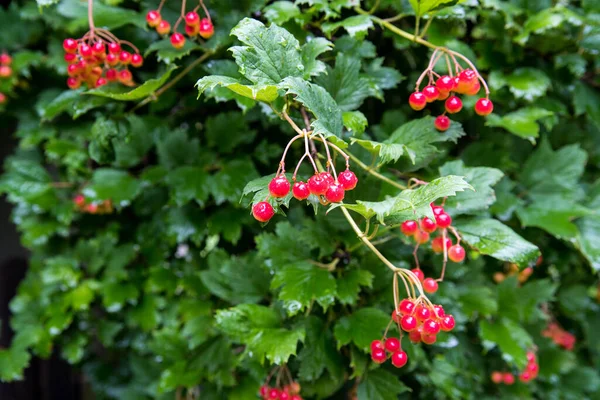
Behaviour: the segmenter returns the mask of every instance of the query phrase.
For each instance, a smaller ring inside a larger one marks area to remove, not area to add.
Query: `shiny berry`
[[[394,353],[393,352],[391,359],[392,364],[396,367],[399,368],[403,367],[407,363],[408,359],[407,354],[403,351],[398,351]]]
[[[515,380],[514,375],[508,372],[503,374],[503,380],[504,384],[509,385],[510,385],[514,384]]]
[[[186,25],[184,29],[185,32],[188,36],[193,38],[194,37],[199,34],[199,26],[197,25]]]
[[[130,63],[132,58],[132,56],[130,52],[125,51],[121,51],[119,55],[119,60],[122,64],[126,65]]]
[[[421,269],[417,268],[410,270],[414,273],[421,283],[425,278],[424,279],[424,274]]]
[[[139,53],[135,53],[131,55],[131,65],[135,67],[139,67],[142,66],[143,62],[143,58]]]
[[[106,55],[106,61],[108,65],[113,66],[117,65],[119,61],[119,59],[118,55],[111,53],[110,53]]]
[[[532,374],[537,374],[539,370],[539,365],[536,363],[531,363],[527,365],[527,371],[528,371]]]
[[[318,174],[314,174],[308,181],[308,186],[311,193],[315,195],[322,195],[326,193],[329,186],[329,183],[326,177],[324,177]]]
[[[404,221],[401,225],[401,231],[404,235],[408,236],[412,236],[416,233],[418,229],[418,225],[416,221],[412,220]]]
[[[303,398],[299,395],[294,395],[289,399],[292,400],[303,400]]]
[[[437,336],[435,335],[427,334],[423,332],[421,335],[421,341],[426,344],[430,345],[435,343],[437,339]]]
[[[295,182],[292,188],[292,193],[294,197],[298,200],[304,200],[308,198],[310,194],[310,191],[308,187],[307,183],[300,181],[296,182]]]
[[[280,392],[280,390],[275,388],[271,388],[269,392],[268,397],[269,400],[279,400]]]
[[[252,209],[252,213],[255,219],[261,222],[267,222],[273,217],[275,213],[273,208],[270,203],[266,202],[265,200],[254,205]]]
[[[462,108],[462,102],[459,97],[455,96],[452,96],[445,100],[445,108],[447,112],[451,114],[458,113]]]
[[[337,203],[341,202],[344,198],[345,192],[342,186],[338,183],[334,183],[330,185],[329,186],[325,194],[325,197],[328,201],[333,203]]]
[[[119,43],[114,42],[108,44],[108,49],[109,53],[111,53],[117,55],[121,52],[121,47]]]
[[[78,62],[77,55],[73,53],[65,53],[64,58],[64,59],[68,64],[72,64]]]
[[[106,50],[105,46],[103,42],[97,41],[99,42],[95,42],[92,46],[92,51],[95,56],[97,56],[104,57],[105,55]]]
[[[501,372],[495,371],[491,373],[491,380],[496,384],[500,384],[503,380],[503,375]]]
[[[422,93],[425,97],[427,103],[430,103],[438,99],[440,93],[438,89],[434,86],[433,85],[429,85],[425,87],[424,86]]]
[[[530,351],[528,351],[526,355],[528,363],[532,363],[536,361],[536,356],[534,352]]]
[[[279,400],[289,400],[290,398],[290,396],[288,392],[284,390],[285,391],[281,391],[279,395]]]
[[[409,100],[409,104],[412,109],[416,111],[422,110],[426,105],[427,102],[424,94],[420,92],[414,92],[410,95]]]
[[[459,93],[467,93],[474,86],[477,81],[477,75],[474,70],[469,69],[465,69],[459,73],[457,81],[457,85],[455,91]]]
[[[259,393],[261,397],[266,397],[268,394],[270,390],[270,387],[267,385],[262,385],[259,390]]]
[[[171,28],[171,26],[169,22],[165,20],[162,20],[158,25],[156,28],[157,33],[158,33],[161,35],[165,35],[169,33]]]
[[[433,293],[437,292],[438,288],[438,284],[434,279],[430,278],[426,278],[422,283],[424,291],[428,293]]]
[[[423,333],[430,335],[437,335],[438,332],[439,334],[440,328],[440,324],[436,321],[432,319],[429,319],[423,322]]]
[[[486,98],[481,98],[477,100],[477,101],[474,108],[476,113],[481,116],[486,116],[493,112],[493,105],[492,101]]]
[[[440,324],[440,326],[441,330],[447,332],[452,330],[455,326],[455,320],[453,316],[449,314],[450,315],[446,315],[441,319]]]
[[[418,322],[416,318],[410,315],[405,315],[401,318],[400,323],[400,325],[403,330],[407,332],[410,332],[416,329]]]
[[[434,305],[433,308],[432,318],[435,318],[437,315],[437,318],[443,318],[445,315],[445,311],[441,305]]]
[[[440,215],[435,216],[436,223],[438,227],[443,228],[447,228],[451,225],[452,221],[452,219],[449,215],[445,213],[438,214]]]
[[[472,96],[477,94],[480,90],[481,86],[478,80],[476,80],[471,86],[468,90],[465,91],[465,94]]]
[[[149,26],[152,27],[157,27],[162,20],[162,18],[160,12],[156,10],[152,10],[148,12],[146,16],[146,20]]]
[[[106,77],[107,81],[112,82],[117,80],[118,79],[117,72],[116,70],[111,68],[106,71]]]
[[[74,77],[69,77],[67,80],[67,86],[71,89],[76,89],[80,87],[81,83],[82,82],[78,79]]]
[[[446,116],[445,115],[441,115],[436,117],[434,121],[434,125],[435,129],[441,132],[448,130],[451,124],[451,120]]]
[[[441,206],[436,206],[432,204],[431,206],[434,216],[441,215],[439,214],[444,213],[444,208]]]
[[[2,53],[1,55],[0,53],[0,64],[3,65],[10,65],[12,62],[12,58],[10,55],[6,53]]]
[[[132,80],[132,75],[130,71],[125,69],[126,70],[123,70],[119,71],[118,76],[119,81],[122,83],[130,83]]]
[[[288,195],[291,187],[290,183],[283,174],[273,178],[270,182],[268,186],[269,191],[272,196],[276,198],[282,198]]]
[[[418,330],[414,330],[410,332],[409,333],[409,340],[413,343],[420,343],[421,341],[421,334]]]
[[[92,55],[92,47],[84,43],[81,43],[79,47],[79,53],[82,57],[87,58],[91,57]]]
[[[426,243],[428,242],[430,238],[430,234],[427,232],[420,230],[416,230],[418,231],[414,234],[414,238],[417,243],[422,244]]]
[[[78,47],[78,42],[72,38],[68,38],[63,41],[63,48],[66,52],[70,53],[74,53],[77,51]]]
[[[460,245],[456,244],[456,245],[451,246],[449,250],[448,251],[448,257],[451,261],[456,262],[462,262],[465,258],[466,253],[465,252],[464,248]]]
[[[396,338],[389,338],[385,340],[384,346],[386,350],[390,352],[394,352],[400,349],[400,341]]]
[[[200,18],[197,12],[193,11],[189,12],[185,15],[185,23],[188,25],[199,25],[200,21]]]
[[[444,75],[437,79],[435,84],[440,93],[447,93],[453,90],[455,86],[454,79],[448,75]]]
[[[326,172],[323,172],[319,173],[319,177],[320,176],[327,181],[329,185],[333,184],[335,181],[335,180],[331,174],[332,173]]]
[[[438,236],[432,240],[431,246],[432,250],[436,253],[442,253],[444,250],[444,241],[442,236]],[[446,238],[446,250],[447,250],[452,246],[452,242],[450,238]]]
[[[372,340],[370,347],[371,347],[371,351],[379,350],[383,350],[384,348],[384,344],[379,340],[374,340],[373,342]]]
[[[532,374],[528,371],[526,370],[521,373],[519,377],[520,380],[525,383],[531,381],[532,379]]]
[[[341,172],[338,176],[338,181],[346,191],[347,191],[351,190],[355,188],[358,182],[358,180],[356,176],[352,171],[348,170]]]
[[[107,84],[107,80],[106,79],[101,77],[102,78],[98,78],[95,84],[96,89],[97,88],[106,84]]]
[[[200,27],[199,32],[200,36],[205,39],[208,39],[213,36],[214,32],[214,27],[212,23],[209,19],[205,18],[203,18],[200,23]]]
[[[424,217],[421,221],[421,229],[425,231],[426,232],[431,233],[435,231],[437,227],[436,222],[435,222],[428,217]]]
[[[185,44],[185,37],[181,34],[177,32],[176,32],[171,35],[170,40],[173,47],[178,49],[182,48]]]
[[[420,321],[424,321],[430,318],[431,313],[429,309],[426,307],[422,305],[418,305],[415,310],[414,316]]]
[[[403,314],[408,315],[412,314],[415,310],[415,306],[416,307],[414,302],[408,299],[404,299],[399,303],[398,307],[398,311],[402,313]]]
[[[371,357],[374,362],[378,364],[384,363],[387,358],[387,355],[384,349],[376,349],[371,352]]]
[[[73,76],[77,75],[80,71],[78,64],[72,64],[67,66],[67,72],[68,76]]]

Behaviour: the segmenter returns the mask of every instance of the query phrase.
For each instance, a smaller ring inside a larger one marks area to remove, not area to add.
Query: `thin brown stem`
[[[301,129],[297,126],[297,125],[289,116],[285,110],[283,112],[282,110],[282,115],[295,131],[300,135],[304,135],[306,133]]]
[[[93,0],[88,0],[88,8],[87,12],[88,16],[88,22],[91,34],[92,34],[92,38],[94,33],[95,27],[93,17]]]
[[[211,22],[212,22],[210,14],[208,10],[203,1],[204,0],[199,0],[199,3],[200,5],[203,9],[207,19]]]

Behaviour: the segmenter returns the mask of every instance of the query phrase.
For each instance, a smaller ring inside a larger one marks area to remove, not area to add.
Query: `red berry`
[[[435,231],[437,227],[436,223],[428,217],[424,217],[421,221],[421,229],[422,229],[426,232],[431,233]]]
[[[479,82],[479,80],[476,80],[471,86],[466,92],[465,90],[465,94],[472,96],[477,94],[480,90],[481,86]]]
[[[530,381],[532,380],[532,376],[530,372],[526,370],[521,373],[519,377],[520,380],[525,383]]]
[[[345,193],[343,187],[338,183],[334,183],[330,185],[329,186],[325,194],[326,199],[330,202],[335,203],[341,202],[343,200]]]
[[[269,191],[272,196],[278,198],[282,198],[288,195],[291,186],[289,182],[284,175],[280,175],[273,178],[268,186]]]
[[[412,220],[404,221],[401,225],[401,231],[404,235],[408,236],[412,236],[416,233],[418,229],[418,225],[416,221]]]
[[[135,53],[131,55],[131,65],[135,67],[139,67],[142,66],[143,62],[143,58],[139,53]]]
[[[421,269],[417,268],[411,270],[416,276],[419,280],[420,282],[424,282],[422,281],[426,278],[424,278],[424,274]]]
[[[156,10],[152,10],[148,12],[146,16],[146,20],[149,26],[152,27],[157,27],[160,22],[161,22],[162,18],[160,12]]]
[[[303,400],[301,396],[299,395],[293,395],[290,400]]]
[[[527,365],[527,367],[526,367],[529,372],[534,375],[538,373],[539,369],[539,365],[538,364],[534,362]]]
[[[290,398],[290,397],[289,393],[284,390],[285,391],[281,391],[279,395],[279,400],[289,400]]]
[[[432,319],[427,319],[423,324],[423,332],[428,335],[437,335],[438,332],[439,334],[440,328],[440,324],[436,321]]]
[[[426,98],[424,94],[420,92],[414,92],[410,95],[409,100],[409,104],[412,109],[416,111],[422,110],[425,106],[427,102]]]
[[[476,113],[481,116],[486,116],[490,114],[493,110],[493,105],[492,101],[486,98],[481,98],[477,100],[477,101],[474,108]]]
[[[438,227],[442,228],[446,228],[450,226],[452,222],[452,218],[447,214],[446,213],[442,213],[436,216],[435,217],[436,223]]]
[[[427,103],[430,103],[438,99],[440,93],[438,89],[434,86],[433,85],[429,85],[425,87],[424,88],[422,92],[425,97]]]
[[[6,95],[4,93],[0,92],[0,104],[2,104],[6,103],[7,99]]]
[[[63,48],[66,52],[70,53],[74,53],[77,51],[78,47],[78,42],[72,38],[68,38],[63,41]]]
[[[495,371],[493,373],[492,371],[491,378],[492,382],[499,384],[503,381],[503,375],[501,372]]]
[[[417,243],[422,244],[426,243],[428,242],[430,237],[429,233],[425,232],[421,230],[419,230],[414,234],[414,238]]]
[[[437,337],[438,336],[429,334],[423,333],[421,335],[421,341],[426,344],[428,344],[430,345],[435,343],[437,339]]]
[[[72,64],[77,62],[77,55],[73,53],[65,53],[64,58],[64,59],[68,64]]]
[[[76,89],[80,87],[81,83],[82,82],[78,79],[74,77],[69,77],[67,80],[67,86],[71,89]]]
[[[214,27],[212,23],[209,19],[205,18],[203,18],[200,23],[200,27],[199,32],[200,36],[205,39],[208,39],[213,36],[214,32]]]
[[[275,388],[272,388],[269,392],[268,399],[271,400],[279,400],[280,392],[280,390]]]
[[[307,184],[305,182],[299,181],[295,182],[292,188],[292,193],[294,197],[298,200],[304,200],[308,198],[310,194],[310,191]]]
[[[418,321],[424,321],[430,318],[431,314],[430,310],[426,307],[422,305],[418,305],[415,310],[414,314]]]
[[[508,372],[503,374],[503,380],[504,384],[509,385],[510,385],[514,384],[515,380],[514,375]]]
[[[106,55],[106,61],[110,66],[114,66],[119,63],[119,58],[116,54],[110,53]]]
[[[434,305],[433,308],[433,312],[434,310],[432,317],[433,318],[437,316],[437,318],[442,318],[445,316],[445,312],[442,306],[440,305]]]
[[[157,33],[158,33],[161,35],[165,35],[169,33],[171,28],[170,24],[168,21],[164,20],[162,20],[158,25],[156,28]]]
[[[119,71],[118,76],[119,81],[126,84],[132,81],[132,75],[130,71],[126,69]]]
[[[453,90],[455,86],[454,79],[448,75],[444,75],[437,79],[435,84],[440,93],[447,93]]]
[[[102,78],[98,78],[95,84],[95,86],[96,88],[104,85],[108,82],[107,81],[106,79],[101,77]]]
[[[327,178],[319,174],[314,174],[308,181],[308,187],[311,193],[315,195],[322,195],[326,193],[329,186],[329,182],[328,182]]]
[[[90,204],[86,206],[86,211],[92,214],[96,213],[98,210],[98,205],[96,204]]]
[[[442,253],[444,250],[444,243],[443,238],[442,236],[438,236],[432,240],[431,246],[433,251],[436,253]],[[452,246],[452,242],[450,238],[446,238],[446,250],[447,250]]]
[[[412,332],[417,326],[418,322],[416,318],[410,315],[405,315],[401,318],[400,323],[401,327],[404,331],[408,332]]]
[[[84,203],[85,205],[85,198],[83,195],[79,194],[75,196],[73,202],[78,206],[82,206]]]
[[[185,37],[181,34],[177,32],[176,32],[171,35],[170,40],[173,47],[179,49],[183,47],[185,43]]]
[[[370,346],[372,352],[376,350],[383,350],[384,348],[384,344],[379,340],[375,340],[373,341],[372,341]]]
[[[445,102],[445,108],[447,112],[451,114],[458,113],[462,108],[462,101],[456,96],[450,96]]]
[[[451,315],[446,315],[441,319],[440,324],[440,326],[441,330],[447,332],[452,330],[455,326],[455,320],[453,316]]]
[[[72,64],[67,66],[67,74],[72,77],[76,75],[80,72],[80,68],[79,68],[78,64]]]
[[[412,314],[415,310],[415,306],[416,307],[414,302],[408,299],[404,299],[399,303],[398,307],[398,311],[402,313],[403,314],[408,315]]]
[[[275,213],[273,208],[270,203],[266,202],[265,200],[254,205],[252,209],[252,212],[255,219],[261,222],[267,222],[272,218]]]
[[[200,18],[197,12],[193,11],[189,12],[185,15],[185,23],[188,25],[199,25],[200,21]]]
[[[477,75],[474,70],[469,69],[465,69],[459,73],[457,81],[457,85],[454,90],[459,93],[467,93],[474,86],[477,81]]]
[[[338,181],[346,191],[352,190],[356,187],[358,180],[356,176],[352,171],[348,170],[341,172],[338,176]]]
[[[532,351],[528,351],[526,355],[528,363],[532,363],[536,361],[536,356],[534,352]]]
[[[106,50],[105,46],[103,42],[97,41],[99,42],[95,42],[92,46],[92,50],[93,54],[97,56],[104,57],[105,55]]]
[[[460,245],[456,244],[456,245],[451,246],[449,250],[448,251],[448,257],[451,261],[456,262],[462,262],[464,259],[466,254],[464,248]]]
[[[260,395],[263,397],[267,396],[270,390],[270,387],[266,385],[262,385],[259,390]]]
[[[197,25],[185,25],[185,27],[184,29],[186,34],[190,37],[195,37],[199,32],[199,26]]]
[[[409,340],[413,343],[420,343],[421,341],[421,334],[418,330],[414,330],[410,332],[409,333]]]
[[[318,174],[327,181],[329,185],[330,185],[336,182],[332,175],[328,172],[322,172]]]
[[[114,42],[108,44],[108,49],[109,53],[111,53],[117,55],[121,52],[121,47],[119,43]]]
[[[434,125],[435,129],[441,132],[448,130],[451,124],[451,120],[446,116],[444,115],[440,115],[439,117],[438,115],[434,121]]]
[[[3,54],[0,54],[0,64],[5,65],[10,65],[12,62],[12,58],[9,54],[5,53],[1,53]]]
[[[400,341],[396,338],[387,338],[384,345],[386,350],[390,352],[394,352],[400,349]]]
[[[119,60],[122,64],[126,65],[130,63],[132,58],[132,54],[126,51],[121,51],[119,55]]]
[[[432,204],[431,206],[434,216],[440,215],[438,214],[444,213],[444,208],[441,206],[436,206]]]
[[[84,43],[81,43],[79,47],[79,53],[82,57],[86,58],[90,58],[92,55],[92,47]]]
[[[434,279],[430,278],[426,278],[422,283],[424,291],[428,293],[433,293],[437,292],[438,288],[438,284]]]
[[[376,349],[371,352],[371,357],[374,362],[378,364],[382,363],[386,360],[387,356],[385,350],[381,349]]]
[[[403,351],[399,351],[395,352],[392,354],[391,361],[394,366],[398,368],[400,368],[407,364],[408,359],[407,354]]]

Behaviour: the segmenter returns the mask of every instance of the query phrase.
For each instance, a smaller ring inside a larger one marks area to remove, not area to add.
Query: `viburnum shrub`
[[[305,1],[41,1],[14,1],[0,12],[0,124],[19,142],[4,164],[0,190],[13,205],[12,219],[30,256],[28,270],[11,303],[12,344],[0,350],[0,381],[21,380],[32,358],[57,354],[79,370],[97,399],[339,399],[384,400],[402,398],[445,399],[495,398],[592,399],[600,397],[599,299],[600,231],[598,44],[600,8],[593,2],[456,2],[367,0]]]

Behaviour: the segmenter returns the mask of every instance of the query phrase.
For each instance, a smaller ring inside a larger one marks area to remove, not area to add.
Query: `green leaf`
[[[7,193],[12,199],[24,201],[44,207],[49,207],[54,201],[53,189],[51,184],[52,180],[50,176],[43,166],[34,161],[16,159],[7,161],[7,173],[0,179],[0,192]]]
[[[452,216],[463,214],[471,214],[477,211],[485,210],[496,201],[495,193],[492,187],[500,181],[504,175],[502,171],[496,168],[480,167],[465,167],[463,161],[458,160],[445,163],[439,170],[441,176],[451,175],[464,176],[466,181],[473,187],[474,191],[468,191],[457,193],[456,196],[449,198],[444,205],[444,209]]]
[[[120,206],[127,206],[139,193],[141,189],[141,182],[128,174],[127,172],[113,169],[102,168],[95,170],[89,185],[84,188],[83,193],[88,199],[101,201],[106,200],[112,200],[113,204]]]
[[[327,67],[327,73],[317,77],[315,83],[324,88],[331,95],[342,111],[350,111],[358,109],[366,98],[372,94],[369,80],[360,75],[361,62],[360,58],[349,56],[339,52],[336,58],[335,68]]]
[[[345,274],[340,278],[337,279],[337,291],[336,296],[342,304],[349,305],[355,305],[362,286],[371,288],[374,275],[367,270],[363,270],[353,269]]]
[[[218,86],[226,88],[239,95],[258,101],[263,101],[269,103],[278,98],[278,91],[276,86],[260,84],[256,85],[246,85],[241,83],[238,79],[226,76],[220,76],[214,75],[201,78],[196,84],[200,96],[207,90],[213,90]]]
[[[115,100],[124,101],[128,101],[141,99],[151,95],[167,81],[172,73],[177,67],[172,66],[159,78],[147,80],[141,85],[130,91],[122,92],[120,87],[115,87],[110,85],[106,85],[100,88],[87,91],[83,93],[103,97],[107,97]],[[120,89],[116,91],[115,89]]]
[[[309,306],[315,301],[325,310],[334,303],[334,298],[336,291],[336,282],[331,273],[310,263],[305,261],[301,261],[290,265],[285,266],[277,272],[271,283],[271,288],[274,289],[280,288],[279,297],[284,303],[284,307],[287,311],[289,315],[294,315],[302,311]]]
[[[93,12],[94,22],[96,26],[111,30],[130,24],[133,24],[141,28],[145,28],[146,24],[143,16],[132,10],[113,6],[98,2],[94,5]],[[60,15],[67,18],[68,22],[65,27],[69,32],[82,31],[88,29],[88,10],[87,3],[76,0],[62,0],[56,9]]]
[[[184,46],[178,49],[172,46],[169,38],[154,42],[148,47],[143,56],[146,57],[155,51],[157,54],[158,61],[162,61],[167,64],[171,64],[176,61],[190,54],[191,52],[202,49],[202,47],[194,41],[189,39],[186,39]]]
[[[532,265],[538,258],[541,253],[537,247],[524,239],[508,227],[495,219],[485,218],[472,218],[470,219],[461,219],[454,222],[454,225],[460,233],[463,240],[482,254],[488,255],[500,260],[512,262],[522,267]]]
[[[273,309],[263,306],[251,304],[242,304],[228,309],[218,310],[215,317],[217,327],[223,332],[237,341],[243,341],[256,330],[278,327],[281,323],[281,319],[277,312]]]
[[[410,0],[410,3],[414,10],[417,16],[421,16],[434,11],[440,10],[447,7],[451,7],[455,5],[463,2],[465,0]]]
[[[333,47],[332,43],[324,38],[318,37],[319,38],[314,38],[305,44],[302,49],[302,60],[305,68],[304,75],[304,79],[309,79],[313,76],[318,76],[326,71],[326,65],[324,62],[317,60],[317,57],[323,53],[330,51]]]
[[[573,220],[578,217],[592,215],[593,211],[586,208],[559,194],[549,194],[545,197],[537,197],[534,202],[526,206],[517,207],[517,214],[521,223],[525,227],[538,227],[545,230],[558,238],[568,239],[572,239],[576,237],[578,233],[578,229]]]
[[[300,379],[306,381],[314,381],[320,377],[326,369],[335,377],[343,376],[344,371],[341,357],[336,348],[331,334],[321,319],[314,316],[310,316],[305,320],[306,332],[306,341],[304,346],[298,355],[300,366],[298,373]]]
[[[247,344],[246,352],[251,354],[261,361],[265,358],[270,362],[276,364],[286,363],[291,355],[296,355],[297,342],[303,342],[305,335],[304,330],[297,329],[293,330],[289,330],[281,329],[270,329],[262,330],[254,335]]]
[[[209,175],[202,167],[182,166],[171,171],[165,178],[166,183],[170,187],[171,195],[177,205],[181,206],[194,199],[202,207],[207,200],[210,192],[208,186]]]
[[[364,38],[367,34],[369,29],[374,27],[371,17],[367,15],[356,15],[334,23],[327,22],[322,24],[322,31],[331,38],[332,33],[341,27],[345,29],[351,37],[356,37],[360,39]]]
[[[284,79],[282,86],[287,90],[287,94],[292,94],[296,95],[296,100],[304,105],[308,110],[312,112],[316,119],[311,124],[314,134],[322,134],[326,137],[334,137],[341,138],[343,128],[342,111],[330,94],[324,88],[308,82],[300,78],[293,78],[289,77]],[[336,142],[344,143],[341,140]]]
[[[600,128],[600,95],[597,91],[580,81],[576,81],[573,94],[573,104],[575,111],[575,115],[581,115],[585,114],[596,126],[598,128]]]
[[[542,70],[526,67],[515,69],[510,75],[503,75],[498,72],[490,74],[490,85],[495,91],[505,86],[509,86],[509,89],[516,98],[525,100],[529,102],[546,94],[551,85],[551,80]]]
[[[536,138],[539,137],[539,131],[540,127],[537,121],[544,118],[554,115],[554,112],[544,109],[536,107],[527,107],[505,115],[501,117],[496,114],[489,115],[486,121],[486,125],[492,127],[501,127],[514,134],[525,139],[529,140],[532,144],[536,144]]]
[[[408,220],[418,219],[427,216],[434,219],[430,204],[440,198],[454,195],[458,192],[468,189],[473,189],[462,177],[449,175],[449,176],[438,178],[430,182],[415,189],[409,189],[402,191],[399,195],[392,197],[380,202],[357,201],[358,204],[352,205],[348,204],[342,205],[348,209],[354,211],[362,215],[366,218],[371,218],[376,215],[379,223],[387,225],[396,225]]]
[[[360,349],[367,353],[372,341],[377,338],[380,338],[390,319],[389,315],[378,309],[374,308],[362,308],[348,316],[342,317],[335,326],[334,331],[335,338],[337,339],[339,348],[352,342]]]
[[[354,135],[359,135],[363,134],[365,130],[368,125],[368,122],[364,114],[359,111],[342,112],[344,113],[342,114],[344,127]]]
[[[36,0],[37,3],[40,8],[50,6],[58,3],[61,0]]]
[[[484,341],[483,346],[489,349],[497,345],[502,353],[504,360],[509,363],[513,364],[520,368],[524,368],[527,362],[526,357],[526,351],[533,347],[533,340],[525,330],[518,324],[509,319],[504,318],[492,323],[486,320],[480,321],[480,338]]]
[[[535,13],[528,18],[523,27],[523,31],[513,39],[518,43],[524,45],[528,40],[532,33],[541,34],[547,32],[556,28],[566,26],[565,21],[577,26],[582,24],[583,22],[580,16],[564,7],[556,7],[554,8],[547,8]]]
[[[577,225],[579,229],[576,239],[577,246],[595,271],[600,271],[600,217],[585,217],[578,220]]]
[[[497,313],[498,307],[498,303],[493,292],[489,287],[476,285],[478,286],[470,285],[460,290],[458,299],[461,305],[462,310],[468,317],[473,318],[476,314],[480,314],[481,316],[488,317]]]
[[[280,25],[292,19],[300,16],[301,12],[297,5],[291,2],[287,1],[276,1],[263,9],[265,18],[270,22],[275,24]]]
[[[380,368],[376,370],[368,371],[364,377],[361,380],[357,390],[357,394],[358,400],[397,400],[399,395],[410,390],[405,384],[398,380],[397,376],[383,369]]]

